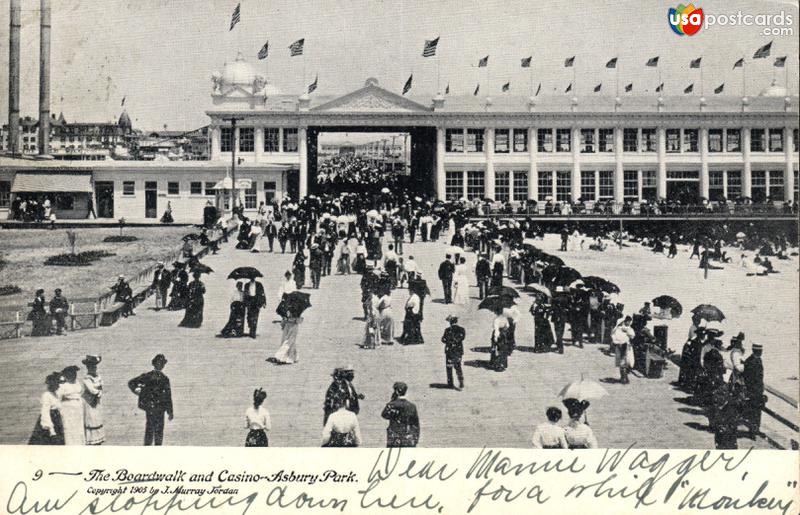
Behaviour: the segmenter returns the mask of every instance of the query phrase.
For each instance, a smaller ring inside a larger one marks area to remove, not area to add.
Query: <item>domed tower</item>
[[[256,73],[253,66],[244,59],[240,51],[235,60],[224,64],[222,72],[215,72],[212,76],[212,101],[215,106],[223,106],[227,108],[243,108],[254,109],[263,105],[268,97],[280,94],[278,89],[267,83],[263,75]]]
[[[118,126],[125,132],[130,132],[132,129],[132,123],[128,114],[124,109],[119,118],[118,122]]]

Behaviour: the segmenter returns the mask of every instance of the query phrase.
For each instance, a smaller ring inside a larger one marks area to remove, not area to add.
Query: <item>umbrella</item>
[[[563,387],[558,396],[564,399],[573,398],[582,401],[599,399],[609,394],[600,384],[595,381],[582,378],[578,381],[574,381]]]
[[[517,290],[513,288],[506,286],[497,286],[490,288],[488,294],[491,295],[502,295],[509,296],[512,298],[517,298],[520,296]]]
[[[381,190],[382,193],[389,194],[391,192],[389,188],[383,187]]]
[[[187,234],[181,239],[184,241],[195,240],[199,240],[200,236],[198,234],[190,233],[191,234]]]
[[[295,317],[299,316],[309,307],[311,307],[310,298],[310,294],[298,291],[294,291],[286,295],[284,299],[286,309],[292,313]]]
[[[668,295],[662,295],[652,300],[652,304],[657,307],[664,309],[669,309],[671,313],[672,318],[678,318],[682,313],[682,307],[678,300]]]
[[[529,295],[533,297],[535,302],[540,303],[548,303],[550,299],[548,295],[541,291],[536,290],[534,291],[529,293]]]
[[[581,274],[576,270],[570,267],[562,266],[562,267],[551,265],[546,268],[542,273],[543,279],[545,283],[556,286],[566,286],[581,278]]]
[[[491,295],[483,299],[479,305],[478,309],[486,309],[495,312],[502,310],[504,308],[508,308],[516,304],[515,303],[514,299],[506,295]]]
[[[709,321],[721,321],[726,318],[721,310],[715,306],[707,304],[701,304],[694,308],[691,312],[695,315],[702,319]]]
[[[597,289],[607,293],[620,293],[620,288],[615,284],[601,277],[595,276],[589,276],[581,278],[586,286],[591,289]]]
[[[263,275],[260,271],[253,267],[240,267],[235,269],[229,274],[228,279],[250,279],[254,278],[263,277]]]
[[[533,291],[543,294],[549,298],[552,298],[552,293],[550,289],[545,286],[541,284],[536,283],[532,283],[528,285],[531,288],[535,290]]]
[[[447,252],[449,254],[463,254],[465,253],[463,248],[456,246],[452,246],[448,247]]]
[[[739,232],[736,234],[736,238],[739,239],[744,239],[746,236],[744,232]]]
[[[197,263],[191,267],[191,271],[193,272],[208,273],[212,273],[213,269],[206,265],[201,263]]]
[[[547,263],[547,264],[559,266],[560,267],[565,265],[562,259],[556,256],[544,253],[540,254],[542,255],[536,257],[537,260]]]
[[[418,278],[409,281],[409,290],[417,293],[420,297],[424,297],[426,295],[430,295],[430,291],[428,286],[426,280]]]
[[[567,286],[572,289],[576,289],[585,287],[586,285],[583,280],[579,279],[574,281]]]

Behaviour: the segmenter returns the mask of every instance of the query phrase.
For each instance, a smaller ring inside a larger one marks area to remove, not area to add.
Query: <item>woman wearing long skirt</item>
[[[294,259],[293,266],[293,274],[297,290],[301,290],[305,282],[305,256],[302,250],[297,252],[297,253]]]
[[[403,345],[418,344],[424,343],[421,332],[421,297],[416,291],[412,291],[411,295],[408,300],[405,307],[405,317],[403,323],[403,333],[401,338]]]
[[[534,301],[530,310],[534,319],[534,352],[539,353],[549,352],[555,344],[555,339],[552,327],[547,317],[549,312],[548,306],[544,304]]]
[[[233,337],[241,337],[244,333],[244,327],[246,308],[243,302],[243,282],[239,281],[236,284],[236,289],[230,300],[230,307],[229,318],[226,324],[220,332],[220,336],[228,338]]]
[[[60,401],[56,393],[61,383],[62,377],[60,372],[54,372],[47,376],[45,380],[47,391],[42,394],[41,401],[41,409],[39,418],[29,440],[29,445],[64,445],[64,434],[62,420],[60,410],[61,406]]]
[[[286,316],[282,318],[281,324],[282,330],[282,343],[274,357],[275,362],[279,364],[295,364],[298,360],[298,352],[296,347],[296,343],[299,327],[303,320],[302,317],[295,317],[289,308],[287,309]]]
[[[65,380],[59,387],[57,392],[61,405],[61,414],[64,432],[65,445],[85,445],[84,409],[82,395],[82,384],[77,381],[77,373],[80,367],[74,366],[68,366],[61,372]]]
[[[458,263],[455,268],[454,280],[453,281],[454,286],[453,303],[459,305],[464,305],[468,303],[469,297],[469,281],[466,260],[463,256],[458,261]]]
[[[204,285],[200,280],[201,273],[196,270],[193,274],[193,281],[188,285],[187,292],[187,304],[184,319],[179,323],[179,327],[197,328],[201,327],[203,322],[204,294],[206,290]]]
[[[348,402],[343,395],[336,395],[332,402],[332,412],[328,417],[324,426],[322,436],[322,447],[357,447],[361,445],[361,437],[360,428],[356,414],[348,409]]]
[[[343,239],[338,262],[337,265],[337,274],[345,274],[349,275],[351,273],[350,266],[350,250],[347,239]]]
[[[245,447],[269,447],[269,442],[267,433],[271,430],[271,422],[269,413],[263,404],[268,395],[260,388],[254,391],[253,398],[253,405],[247,409],[245,414],[246,420],[246,427],[249,431],[246,438]]]
[[[381,343],[385,345],[392,345],[394,338],[394,319],[391,307],[392,303],[390,294],[388,290],[384,290],[379,299],[378,308],[379,330]]]
[[[34,300],[30,305],[32,309],[27,318],[32,321],[32,327],[31,336],[50,336],[51,320],[46,309],[46,302],[43,289],[37,289]]]
[[[364,244],[363,240],[359,240],[356,249],[356,256],[355,261],[353,266],[353,270],[355,273],[362,274],[366,271],[367,248]]]
[[[491,353],[490,364],[495,371],[502,372],[507,368],[508,361],[507,360],[510,349],[510,344],[508,340],[509,324],[508,319],[502,312],[498,312],[493,324],[493,330],[491,338]]]
[[[87,445],[100,445],[104,443],[105,439],[105,435],[102,405],[101,401],[103,393],[103,379],[98,375],[97,367],[101,360],[101,356],[87,355],[82,362],[87,367],[87,374],[84,379],[83,399],[85,438]]]
[[[375,349],[380,341],[380,328],[379,311],[378,307],[379,303],[379,298],[377,294],[368,291],[368,296],[363,303],[365,314],[365,325],[364,338],[361,347],[367,349]]]

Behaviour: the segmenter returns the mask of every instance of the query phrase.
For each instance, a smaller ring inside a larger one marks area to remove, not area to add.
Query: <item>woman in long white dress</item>
[[[282,319],[281,323],[282,331],[282,342],[280,347],[274,356],[274,361],[279,364],[293,364],[298,362],[298,353],[296,343],[299,327],[303,320],[302,317],[294,316],[291,310],[287,309],[286,314]]]
[[[65,382],[61,384],[57,392],[61,405],[61,412],[64,434],[64,439],[65,445],[85,445],[84,410],[82,395],[83,388],[77,379],[78,366],[70,366],[65,368],[62,372]]]
[[[87,367],[87,374],[84,379],[84,389],[82,394],[84,402],[84,417],[85,439],[87,445],[100,445],[104,443],[105,439],[102,404],[101,402],[103,394],[103,379],[97,374],[97,366],[101,361],[101,356],[87,355],[82,362]]]
[[[394,319],[391,307],[392,303],[389,289],[384,289],[380,294],[378,306],[379,330],[381,344],[388,345],[393,344],[394,336]]]
[[[465,258],[461,257],[455,268],[454,281],[453,279],[454,288],[453,303],[455,304],[462,305],[467,304],[469,297],[469,285],[468,272]]]

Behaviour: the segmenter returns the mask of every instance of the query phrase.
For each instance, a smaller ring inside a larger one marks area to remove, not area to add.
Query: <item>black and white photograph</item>
[[[798,222],[798,4],[796,0],[708,1],[690,5],[665,2],[414,1],[160,0],[6,0],[0,15],[0,85],[0,231],[0,445],[82,446],[461,448],[556,449],[798,450],[800,356]]]

